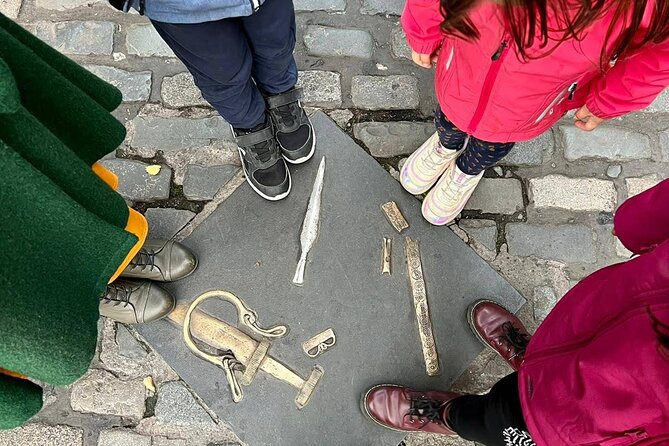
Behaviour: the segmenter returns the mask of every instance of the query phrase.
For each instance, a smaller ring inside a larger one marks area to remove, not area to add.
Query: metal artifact
[[[334,331],[330,328],[305,341],[302,345],[303,350],[308,357],[315,358],[336,344],[336,339]]]
[[[321,197],[321,193],[323,188],[325,167],[325,156],[321,161],[310,197],[302,228],[300,237],[301,249],[301,253],[296,272],[293,280],[293,284],[300,286],[304,284],[304,275],[306,264],[308,254],[317,239],[320,219]]]
[[[392,243],[392,239],[388,237],[383,237],[382,254],[382,260],[381,275],[385,274],[390,275],[391,273],[391,257]]]
[[[409,227],[409,225],[407,221],[403,215],[396,202],[391,201],[382,205],[381,207],[386,217],[391,225],[400,233]]]
[[[167,317],[174,323],[182,327],[184,340],[189,349],[197,356],[223,369],[231,390],[233,401],[238,403],[244,396],[240,385],[249,386],[259,369],[289,384],[298,389],[298,394],[294,400],[299,410],[309,403],[308,402],[324,372],[320,366],[315,366],[307,379],[302,378],[283,364],[269,356],[270,339],[282,337],[289,331],[285,325],[277,325],[266,329],[259,326],[257,322],[257,314],[233,294],[225,291],[214,290],[201,295],[189,305],[178,304],[173,312]],[[196,308],[205,301],[213,298],[217,298],[231,303],[236,307],[238,316],[238,325],[261,337],[261,340],[257,340],[240,330],[219,319]],[[219,354],[211,354],[200,349],[196,343],[196,339],[214,349],[223,351]]]
[[[439,374],[440,370],[437,350],[430,317],[425,284],[420,256],[419,242],[406,236],[405,241],[405,251],[407,262],[409,281],[412,294],[414,307],[417,319],[422,350],[428,376],[435,376]]]

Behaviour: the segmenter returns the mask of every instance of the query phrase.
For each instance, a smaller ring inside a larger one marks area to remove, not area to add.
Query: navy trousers
[[[217,21],[193,24],[171,24],[153,21],[153,26],[191,73],[204,98],[218,111],[223,118],[235,128],[250,129],[265,121],[265,104],[262,94],[278,94],[292,89],[297,81],[297,67],[293,55],[296,33],[294,8],[292,0],[267,0],[257,12],[248,17],[230,18]]]

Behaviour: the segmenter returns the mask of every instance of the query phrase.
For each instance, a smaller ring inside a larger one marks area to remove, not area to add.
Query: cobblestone
[[[363,0],[360,12],[364,14],[368,14],[372,15],[377,14],[384,14],[400,16],[404,8],[405,0]]]
[[[596,257],[592,231],[589,227],[580,224],[568,225],[534,225],[523,223],[515,223],[506,225],[506,232],[509,254],[516,256],[535,256],[539,258],[567,262],[580,263],[578,262],[592,263],[596,261]]]
[[[516,213],[524,208],[522,193],[522,187],[520,181],[513,179],[484,178],[480,183],[474,192],[465,209],[470,210],[477,210],[485,213],[510,215]]]
[[[158,390],[158,397],[155,408],[155,416],[157,421],[161,423],[190,426],[199,425],[207,427],[213,426],[214,422],[209,415],[203,408],[194,398],[192,394],[179,382],[170,382],[161,386]]]
[[[511,151],[500,163],[506,165],[537,166],[542,164],[546,158],[553,154],[555,141],[553,131],[551,130],[542,135],[529,141],[518,143]]]
[[[104,66],[89,65],[85,67],[94,74],[118,88],[123,93],[123,100],[127,102],[142,101],[148,100],[151,92],[151,71],[133,72],[126,71],[114,67]]]
[[[38,423],[31,423],[18,428],[10,430],[0,431],[0,446],[83,446],[83,431],[80,429],[63,425],[58,425],[54,426]]]
[[[119,353],[125,357],[138,360],[145,359],[148,355],[147,351],[142,346],[128,330],[125,326],[118,324],[117,328],[116,339],[119,349]]]
[[[116,430],[107,430],[100,433],[98,440],[98,446],[152,446],[152,441],[151,437],[144,436],[125,430],[114,429]]]
[[[353,113],[347,109],[341,110],[333,110],[327,113],[331,119],[335,121],[340,128],[345,129],[349,126],[350,121],[353,117]]]
[[[610,165],[607,169],[606,174],[608,177],[613,178],[617,178],[621,175],[622,171],[622,166],[620,165]]]
[[[132,124],[134,131],[130,141],[131,147],[142,148],[148,148],[166,151],[170,151],[207,146],[220,139],[231,141],[232,137],[229,126],[221,117],[215,117],[196,119],[175,117],[170,118],[140,115],[133,119]]]
[[[164,77],[161,88],[161,97],[164,104],[170,107],[207,106],[207,101],[203,99],[200,90],[194,83],[193,78],[190,73],[185,72],[172,76]]]
[[[571,178],[559,175],[550,175],[545,177],[530,179],[530,188],[535,208],[558,208],[573,211],[613,211],[616,205],[617,195],[614,182],[592,178]]]
[[[11,19],[15,19],[18,17],[22,2],[22,0],[0,0],[0,13],[1,13]]]
[[[459,225],[468,235],[491,251],[496,251],[497,233],[497,228],[495,222],[487,220],[475,220],[461,219]]]
[[[641,193],[646,190],[651,188],[660,182],[660,180],[658,176],[654,174],[638,178],[629,178],[625,179],[625,181],[628,193],[628,198],[632,197]]]
[[[414,109],[418,107],[420,103],[417,79],[409,75],[393,75],[389,76],[354,76],[352,79],[352,100],[355,106],[363,109],[378,110],[387,109],[391,110]]]
[[[303,95],[302,103],[306,105],[319,107],[332,108],[340,107],[342,104],[341,75],[336,72],[312,70],[310,71],[301,71],[298,78],[297,87],[303,88]]]
[[[172,51],[155,30],[151,24],[136,24],[129,26],[127,30],[126,43],[128,53],[144,57],[154,56],[163,57],[175,57]]]
[[[343,29],[321,26],[309,25],[304,36],[304,42],[310,55],[315,56],[342,57],[351,57],[365,59],[371,59],[373,50],[373,42],[371,34],[367,31],[354,29]]]
[[[669,162],[669,130],[668,130],[660,134],[660,145],[662,156],[662,160],[666,162]]]
[[[326,11],[331,12],[340,11],[344,11],[346,7],[346,0],[295,0],[294,3],[295,10],[298,12],[307,11]]]
[[[72,409],[78,412],[117,416],[126,418],[133,421],[138,421],[143,417],[145,408],[145,388],[141,380],[121,381],[108,372],[101,370],[92,370],[72,386],[71,403]]]
[[[149,224],[149,234],[151,238],[158,239],[170,239],[193,218],[196,214],[192,212],[185,210],[166,208],[151,208],[146,211],[145,215]]]
[[[234,175],[239,169],[237,166],[227,165],[222,166],[204,167],[196,165],[188,165],[183,185],[183,192],[185,197],[190,200],[198,201],[209,200],[213,199],[217,192],[231,180]]]
[[[645,111],[650,113],[659,112],[669,113],[669,89],[665,89],[665,91],[659,95],[657,99],[647,108],[646,107]]]
[[[119,185],[118,192],[125,198],[132,201],[144,201],[163,200],[169,198],[170,190],[171,169],[167,167],[163,166],[158,175],[150,175],[146,172],[146,168],[149,164],[134,160],[120,159],[101,160],[102,165],[116,174],[119,178]]]
[[[611,161],[623,161],[650,158],[651,154],[650,139],[646,136],[631,130],[604,125],[591,132],[585,132],[573,126],[561,126],[560,129],[565,141],[565,158],[570,161],[586,158],[605,159]]]
[[[533,302],[534,300],[533,309],[534,319],[540,322],[544,320],[552,309],[556,304],[558,300],[554,290],[550,287],[546,286],[542,286],[534,289]]]
[[[411,60],[412,56],[411,49],[408,44],[403,30],[400,25],[392,31],[391,38],[391,47],[394,57],[401,59]]]
[[[182,439],[170,439],[163,437],[154,437],[152,446],[187,446],[187,444],[186,440]]]
[[[387,158],[402,155],[407,155],[413,152],[435,132],[435,127],[433,123],[428,123],[404,121],[395,121],[391,122],[367,122],[353,125],[353,129],[355,137],[361,140],[369,149],[372,156],[376,157]]]
[[[39,8],[48,9],[46,10],[63,11],[68,10],[104,2],[104,0],[35,0],[35,6]]]
[[[62,53],[70,55],[111,55],[113,47],[114,24],[110,22],[92,21],[69,21],[56,23],[46,22],[36,23],[35,32],[38,37]]]

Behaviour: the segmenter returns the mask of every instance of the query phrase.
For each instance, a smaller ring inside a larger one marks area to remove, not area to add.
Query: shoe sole
[[[369,411],[366,404],[367,396],[373,391],[378,388],[383,387],[395,387],[400,388],[405,387],[400,385],[392,384],[380,384],[373,387],[363,394],[360,400],[360,408],[362,412],[366,416],[377,425],[386,429],[398,432],[406,433],[421,432],[420,430],[408,430],[400,429],[388,426],[378,421]],[[457,434],[448,435],[444,434],[432,433],[430,434],[436,435],[440,435],[448,437],[458,437]]]
[[[263,198],[269,201],[279,201],[285,198],[290,194],[292,187],[292,179],[289,171],[287,168],[288,184],[288,190],[284,193],[281,194],[274,197],[269,196],[263,193],[251,182],[249,173],[245,167],[242,153],[240,148],[238,152],[240,156],[243,172],[244,171],[246,181],[257,194]]]
[[[309,124],[311,129],[312,137],[312,145],[309,154],[304,157],[300,158],[296,160],[292,160],[285,156],[285,153],[283,156],[285,161],[293,165],[297,165],[302,164],[310,160],[313,156],[315,152],[316,144],[316,134],[314,130],[313,125],[309,117],[308,118]],[[284,150],[285,149],[281,149],[283,155]],[[280,144],[277,145],[281,148]],[[278,139],[277,142],[278,143]]]
[[[467,318],[468,324],[471,330],[478,340],[488,349],[494,352],[503,359],[508,365],[508,361],[496,350],[483,338],[475,327],[473,315],[473,311],[475,306],[481,303],[490,303],[499,306],[505,310],[511,312],[497,302],[490,300],[486,299],[482,299],[469,306],[467,312]]]

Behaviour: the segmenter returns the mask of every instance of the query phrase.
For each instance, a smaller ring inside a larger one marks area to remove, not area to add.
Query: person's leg
[[[253,56],[253,79],[266,97],[267,108],[274,124],[276,138],[285,159],[290,163],[299,164],[307,161],[312,157],[315,149],[315,137],[312,125],[300,102],[302,95],[301,89],[295,87],[298,75],[297,67],[293,54],[295,46],[295,15],[292,0],[269,0],[263,4],[259,11],[250,16],[241,19]]]
[[[401,171],[401,183],[406,190],[415,195],[419,195],[430,189],[444,172],[450,167],[458,156],[461,149],[465,146],[469,139],[467,134],[459,129],[446,118],[439,107],[435,111],[434,121],[437,131],[407,159]]]
[[[291,187],[290,173],[280,152],[270,119],[267,115],[265,100],[252,79],[253,56],[240,19],[225,19],[217,21],[194,24],[172,24],[153,22],[154,27],[192,74],[204,97],[234,129],[233,133],[240,150],[240,156],[247,181],[257,193],[267,200],[276,201],[284,198],[289,194]]]
[[[476,176],[495,164],[507,155],[516,143],[495,143],[487,142],[471,137],[469,143],[466,148],[457,160],[456,164],[459,170],[463,173],[470,176]]]
[[[240,19],[224,19],[218,21],[193,24],[171,24],[152,21],[156,30],[167,44],[190,71],[205,100],[211,104],[229,124],[236,128],[251,129],[265,122],[265,104],[262,96],[252,79],[253,57]]]
[[[453,400],[447,421],[456,433],[462,438],[489,446],[529,446],[534,444],[529,436],[522,413],[517,382],[518,377],[516,372],[498,381],[486,395],[467,395]]]

